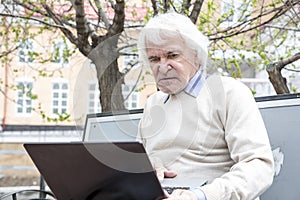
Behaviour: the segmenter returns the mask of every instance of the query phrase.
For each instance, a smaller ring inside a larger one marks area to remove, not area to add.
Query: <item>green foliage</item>
[[[242,4],[238,3],[234,0],[232,4],[227,5],[227,10],[220,4],[222,1],[207,0],[204,3],[198,19],[198,28],[209,37],[210,41],[209,52],[212,68],[215,69],[222,68],[224,73],[237,78],[243,77],[242,70],[245,65],[250,66],[254,69],[262,70],[265,65],[272,62],[285,59],[299,51],[299,46],[293,44],[300,40],[294,32],[286,28],[296,28],[299,32],[299,17],[294,17],[293,10],[267,24],[263,24],[264,20],[269,18],[273,15],[267,15],[262,18],[257,16],[262,13],[269,12],[273,9],[281,6],[283,0],[274,0],[262,7],[259,5],[266,1],[250,0],[241,0]],[[30,62],[42,66],[49,64],[58,63],[62,65],[68,63],[70,58],[77,49],[68,44],[68,40],[58,28],[50,25],[55,23],[49,16],[43,6],[47,4],[55,13],[54,4],[61,2],[65,3],[64,12],[56,15],[61,22],[70,32],[77,32],[74,28],[76,26],[75,17],[75,13],[69,1],[53,1],[41,0],[37,1],[29,0],[22,0],[21,2],[34,11],[27,9],[24,18],[15,18],[1,17],[1,21],[0,38],[5,50],[1,50],[0,55],[3,55],[14,47],[17,49],[10,55],[0,57],[3,64],[8,64],[17,57],[23,56],[24,66],[30,66]],[[35,50],[25,42],[30,40],[35,41],[35,39],[46,33],[53,36],[51,45],[46,49],[49,54],[45,56],[45,49]],[[54,77],[62,77],[62,73],[61,69],[51,71],[43,67],[37,67],[34,79]],[[35,108],[35,110],[40,112],[43,118],[52,121],[58,121],[70,118],[67,114],[59,115],[55,118],[48,117],[45,112],[39,111],[41,108]],[[153,16],[154,12],[152,8],[148,6],[148,12],[144,19],[143,23],[145,23]],[[180,11],[180,4],[183,1],[172,1],[172,5],[176,10]],[[93,21],[92,26],[99,30],[103,30],[100,22]],[[160,12],[164,12],[162,5],[163,1],[156,1]],[[57,39],[62,40],[63,48],[53,41]],[[22,72],[22,68],[14,68],[13,72],[17,74]],[[95,2],[91,1],[96,8],[105,8]],[[133,9],[130,14],[137,17],[137,10]],[[38,100],[38,96],[28,93],[32,99]],[[21,14],[17,10],[5,13]],[[141,87],[136,90],[141,91],[145,86],[143,83]],[[35,18],[41,21],[29,20],[29,18]],[[273,24],[280,28],[271,27]],[[18,89],[10,85],[9,88]],[[145,81],[145,77],[142,77],[142,81]],[[151,74],[146,72],[145,76]],[[143,2],[148,2],[145,0],[140,0]],[[192,8],[188,12],[189,15]]]
[[[135,89],[135,92],[140,92],[144,90],[147,86],[147,81],[146,83],[147,77],[148,76],[152,77],[152,73],[148,70],[146,70],[142,76],[141,75],[139,87]]]
[[[243,78],[242,68],[246,66],[252,68],[256,72],[262,71],[267,64],[286,59],[299,52],[299,44],[300,40],[299,33],[299,18],[295,16],[293,9],[280,17],[273,19],[269,24],[263,24],[264,20],[268,19],[272,16],[271,12],[273,8],[275,12],[282,5],[282,1],[277,0],[263,6],[261,6],[263,2],[255,0],[243,0],[243,4],[234,3],[227,6],[224,11],[224,5],[217,5],[218,1],[207,1],[205,9],[202,9],[199,18],[198,29],[208,35],[211,42],[209,55],[211,62],[208,68],[215,69],[223,68],[220,73],[229,75],[236,78]],[[270,14],[266,17],[262,18],[256,16],[267,12]],[[240,32],[250,29],[244,33]]]
[[[298,92],[297,88],[296,88],[292,86],[290,89],[292,93],[297,93]]]
[[[55,123],[68,121],[69,123],[70,121],[70,117],[71,115],[67,113],[61,113],[63,114],[55,113],[55,116],[51,116],[46,113],[42,107],[42,104],[40,103],[38,103],[38,107],[37,108],[33,108],[33,110],[39,114],[42,118],[43,119],[47,120],[47,122],[55,122]]]
[[[24,71],[34,65],[32,69],[33,73],[32,78],[35,80],[42,78],[57,77],[63,77],[61,69],[56,67],[56,70],[49,70],[45,68],[38,67],[39,64],[45,64],[49,65],[53,64],[53,59],[56,60],[61,59],[63,63],[68,63],[70,58],[74,53],[76,49],[68,45],[69,41],[66,37],[62,37],[61,34],[57,34],[59,30],[50,26],[51,23],[53,23],[49,17],[38,18],[42,15],[28,9],[23,15],[24,8],[20,10],[16,9],[13,11],[3,10],[3,13],[10,13],[18,16],[23,16],[22,18],[17,18],[1,17],[0,26],[0,39],[2,46],[0,50],[0,57],[2,66],[8,66],[8,70],[14,73],[13,76],[17,77],[24,73]],[[70,115],[65,113],[59,114],[55,117],[51,117],[43,111],[41,110],[41,106],[36,104],[39,100],[39,96],[33,92],[33,88],[26,88],[21,85],[17,85],[13,82],[9,82],[6,86],[1,78],[0,86],[6,87],[10,90],[17,91],[21,91],[22,94],[35,102],[30,110],[32,110],[38,113],[45,119],[56,122],[69,120]],[[47,40],[45,40],[45,44],[41,44],[37,42],[36,38],[40,37],[46,34],[50,35],[52,31],[52,39],[54,40],[57,38],[61,39],[65,47],[58,51],[58,48],[54,48],[54,56],[47,54],[48,58],[45,58],[45,53],[44,48],[40,48],[41,46],[46,44]],[[48,1],[32,1],[24,0],[20,2],[23,3],[37,11],[44,12],[44,8],[40,5]],[[62,17],[65,20],[69,20],[75,14],[67,14]],[[46,23],[43,24],[33,20],[29,20],[29,18],[35,18]],[[16,62],[20,64],[16,67],[10,62]],[[7,7],[5,8],[16,8],[15,6]],[[9,52],[7,56],[5,52]],[[26,73],[29,79],[29,74]],[[21,14],[17,12],[22,11]]]
[[[38,95],[32,93],[32,88],[28,88],[23,84],[18,84],[16,87],[16,89],[20,91],[22,94],[27,95],[25,96],[32,100],[36,100],[38,97]]]

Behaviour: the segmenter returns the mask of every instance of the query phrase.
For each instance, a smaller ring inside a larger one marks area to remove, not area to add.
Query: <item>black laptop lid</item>
[[[67,200],[68,199],[78,200],[89,199],[104,199],[108,200],[119,199],[141,199],[150,200],[163,198],[164,194],[160,184],[153,170],[150,162],[146,154],[143,145],[137,142],[130,142],[126,143],[28,143],[23,145],[30,156],[51,190],[55,195],[57,199]]]

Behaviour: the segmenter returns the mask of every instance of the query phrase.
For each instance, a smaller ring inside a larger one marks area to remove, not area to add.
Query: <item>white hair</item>
[[[150,19],[144,28],[141,30],[137,44],[140,59],[143,64],[149,66],[148,58],[146,53],[147,43],[150,42],[159,45],[163,45],[166,41],[166,36],[170,37],[174,34],[178,35],[183,39],[188,48],[197,52],[197,56],[202,69],[205,71],[206,67],[207,60],[208,54],[208,38],[200,32],[195,24],[187,17],[183,15],[173,12],[175,13],[167,13],[158,15]]]

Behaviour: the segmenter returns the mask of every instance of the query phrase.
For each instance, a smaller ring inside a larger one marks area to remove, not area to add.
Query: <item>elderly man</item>
[[[273,159],[268,137],[262,118],[250,90],[240,82],[228,77],[208,76],[206,70],[208,40],[187,17],[174,13],[166,13],[152,18],[142,30],[138,42],[139,53],[142,64],[151,67],[159,91],[149,97],[145,106],[143,115],[139,128],[139,136],[145,147],[160,180],[166,177],[197,177],[208,180],[208,184],[189,190],[176,190],[166,198],[170,199],[233,200],[239,199],[244,200],[259,199],[259,195],[263,193],[271,184],[273,179]]]

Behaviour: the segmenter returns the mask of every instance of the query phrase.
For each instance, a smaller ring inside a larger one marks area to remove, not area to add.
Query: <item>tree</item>
[[[300,0],[287,1],[283,0],[277,1],[260,1],[252,0],[250,1],[237,1],[235,5],[227,5],[227,11],[220,15],[216,14],[218,10],[217,4],[213,1],[208,1],[206,12],[200,14],[200,22],[202,29],[208,34],[211,41],[211,48],[217,50],[217,53],[227,54],[229,49],[233,49],[239,53],[226,59],[226,57],[214,56],[214,50],[210,56],[218,63],[222,62],[226,72],[231,72],[233,77],[242,77],[240,67],[245,60],[248,66],[257,66],[257,70],[266,69],[269,74],[269,78],[274,88],[277,93],[289,93],[287,84],[280,72],[286,64],[291,64],[294,72],[300,71],[295,61],[299,60],[299,37],[300,30],[298,25],[300,19],[299,12]],[[272,63],[281,63],[274,68]],[[224,23],[228,25],[224,27]]]
[[[287,59],[283,60],[273,63],[268,64],[266,68],[267,72],[268,72],[271,83],[272,83],[277,94],[283,94],[290,93],[290,91],[288,87],[287,88],[287,83],[286,78],[283,77],[281,73],[281,70],[287,65],[296,61],[300,59],[300,52],[296,54]],[[298,70],[297,72],[299,72]]]
[[[15,22],[15,37],[20,37],[20,30],[26,32],[25,27],[17,24],[17,19],[24,19],[27,26],[29,21],[40,25],[41,30],[38,34],[42,34],[43,30],[58,30],[85,56],[90,59],[96,66],[100,92],[100,100],[103,111],[117,110],[124,109],[121,86],[124,73],[119,71],[117,60],[122,54],[121,50],[126,47],[119,47],[121,34],[134,27],[126,25],[125,17],[129,15],[136,16],[138,10],[132,9],[135,3],[145,3],[148,7],[148,12],[143,19],[147,20],[157,14],[171,10],[185,14],[194,22],[198,24],[200,30],[207,34],[211,42],[210,49],[211,65],[217,66],[234,77],[242,77],[241,66],[245,63],[250,66],[265,66],[270,63],[277,61],[278,57],[273,57],[275,49],[270,47],[279,47],[289,40],[283,36],[299,30],[299,6],[300,0],[288,0],[268,1],[246,0],[223,1],[203,0],[190,0],[174,1],[168,0],[160,1],[154,0],[148,1],[133,1],[131,7],[127,7],[124,0],[111,1],[89,0],[53,1],[47,0],[34,1],[10,0],[10,5],[5,6],[5,12],[0,13],[3,19],[11,18],[10,23]],[[293,55],[298,55],[296,47],[292,45],[287,51],[279,56],[279,60],[289,59]],[[88,16],[87,8],[98,18],[91,20]],[[1,53],[3,57],[16,49],[7,49]],[[239,54],[227,56],[230,50],[235,50]],[[109,61],[99,60],[99,56],[110,58]],[[296,56],[291,60],[295,61],[300,58]],[[134,42],[130,42],[129,46],[134,46]],[[279,23],[281,27],[273,27]],[[114,14],[109,18],[110,11]],[[251,52],[253,57],[247,57]],[[283,87],[284,82],[278,83]],[[270,76],[272,84],[274,79]],[[299,38],[294,40],[299,43]],[[6,1],[2,0],[4,6]]]
[[[119,71],[117,61],[118,55],[115,56],[111,63],[103,63],[109,66],[104,66],[97,59],[92,52],[97,46],[108,38],[115,37],[114,40],[110,40],[109,45],[103,47],[109,51],[98,51],[98,53],[106,53],[110,54],[114,53],[118,54],[117,47],[118,38],[124,29],[125,13],[125,2],[119,0],[114,3],[111,1],[111,7],[114,11],[114,15],[112,21],[110,22],[105,15],[100,1],[95,1],[92,3],[91,1],[75,0],[63,2],[55,1],[23,1],[14,0],[5,5],[5,1],[2,2],[4,3],[6,12],[0,13],[3,17],[15,19],[25,19],[25,23],[32,22],[42,24],[40,34],[42,34],[45,29],[51,29],[60,30],[67,39],[78,48],[82,54],[92,60],[93,63],[96,64],[97,72],[101,94],[101,105],[103,111],[116,110],[124,109],[123,103],[123,98],[121,90],[122,79],[122,75]],[[87,6],[93,8],[98,16],[98,24],[94,24],[88,19],[86,11]],[[19,22],[15,21],[14,27],[20,27]],[[37,35],[30,35],[26,34],[26,36],[32,38]],[[1,54],[7,55],[10,50]],[[15,35],[15,38],[20,38],[20,35]],[[114,96],[114,102],[112,102],[112,96]],[[15,32],[21,32],[21,29],[20,29]],[[26,32],[25,25],[23,31]],[[100,34],[99,32],[104,33],[106,34]],[[109,55],[102,55],[103,57]]]

